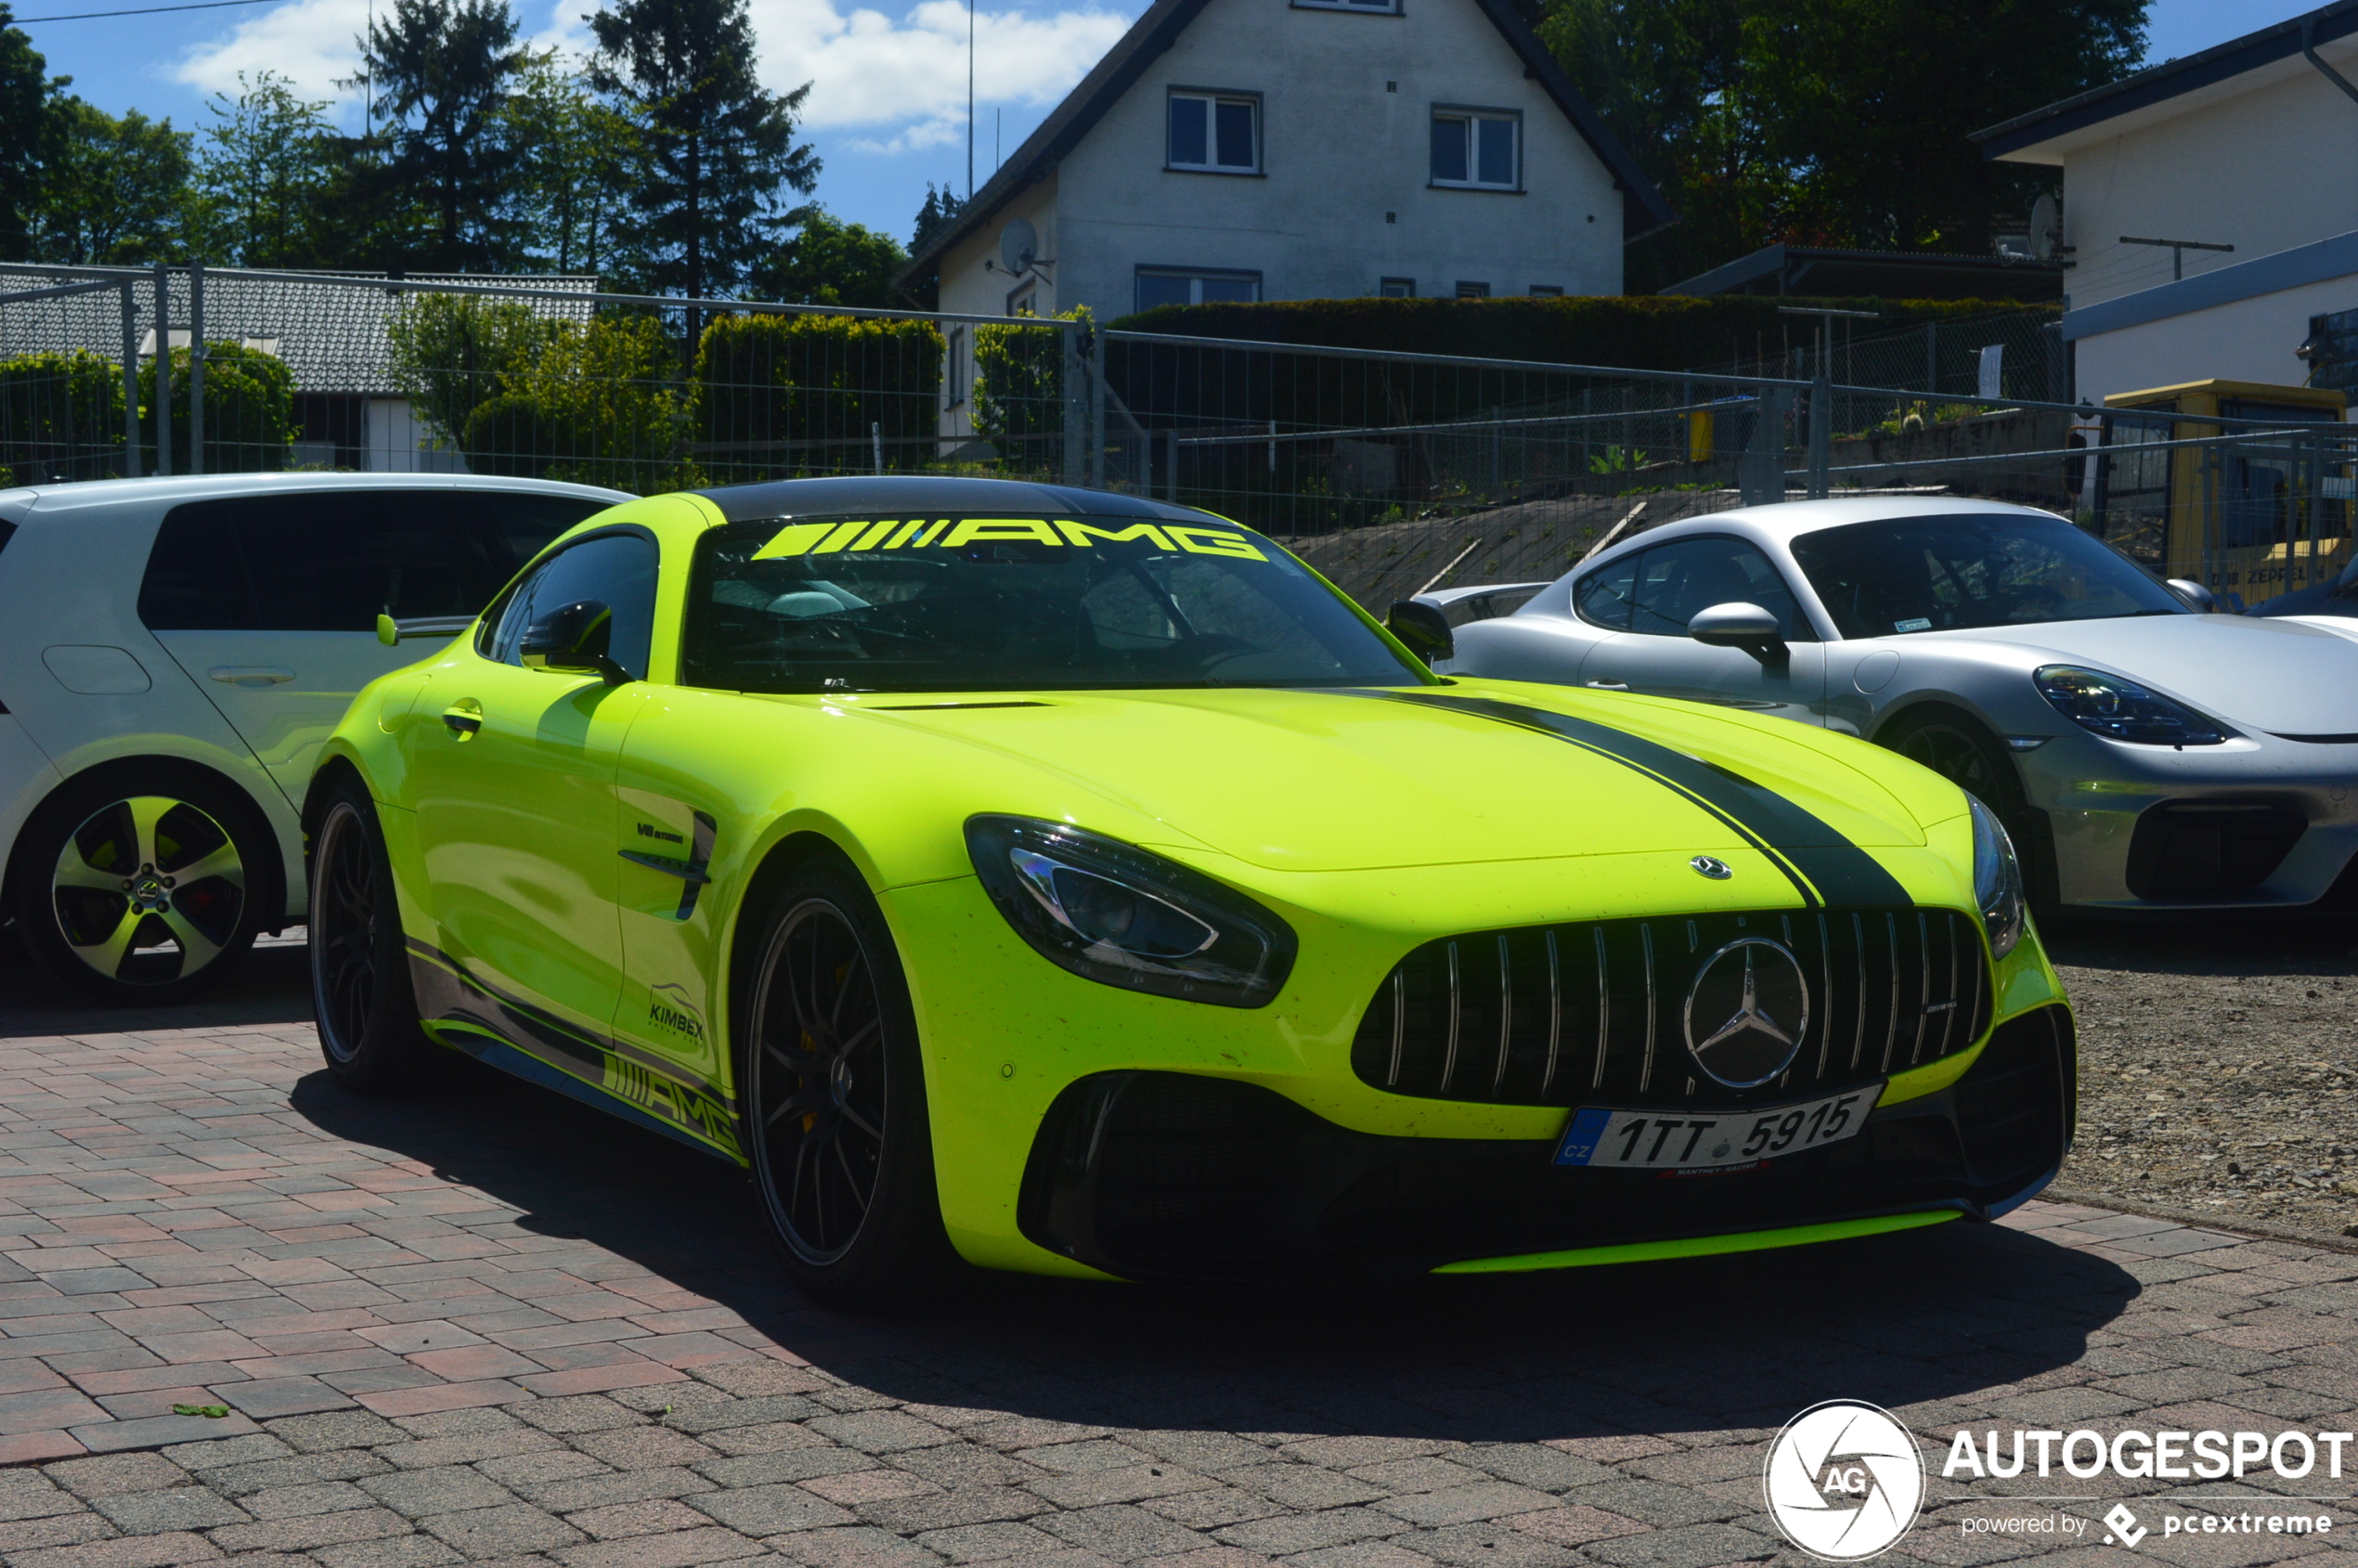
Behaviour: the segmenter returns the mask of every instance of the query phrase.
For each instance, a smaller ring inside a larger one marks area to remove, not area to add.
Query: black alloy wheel
[[[875,902],[849,866],[822,860],[794,875],[772,905],[744,1004],[737,1082],[744,1137],[758,1195],[790,1275],[812,1294],[841,1304],[873,1306],[905,1299],[912,1289],[939,1276],[955,1261],[940,1222],[915,1024],[898,955]]]
[[[2054,843],[2044,814],[2030,809],[2015,761],[1977,719],[1961,710],[1940,706],[1905,717],[1877,737],[1878,743],[1950,781],[1989,808],[2006,830],[2020,859],[2030,901],[2041,914],[2052,913],[2057,897]]]
[[[2005,804],[1999,773],[1982,741],[1955,724],[1934,720],[1912,726],[1893,745],[1902,755],[1951,781],[2002,816]]]
[[[442,1060],[442,1054],[420,1027],[390,864],[373,801],[356,779],[346,778],[331,788],[313,827],[308,937],[315,1015],[326,1066],[338,1083],[363,1093],[414,1086]]]

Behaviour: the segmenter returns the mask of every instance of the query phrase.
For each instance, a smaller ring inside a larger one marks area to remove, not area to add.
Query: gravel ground
[[[2058,924],[2043,932],[2076,1007],[2081,1053],[2081,1135],[2055,1189],[2079,1199],[2172,1209],[2328,1238],[2358,1235],[2358,922],[2311,919],[2129,926]]]

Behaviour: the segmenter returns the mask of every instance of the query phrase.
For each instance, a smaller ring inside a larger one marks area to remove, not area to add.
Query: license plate
[[[1665,1170],[1700,1170],[1750,1164],[1841,1141],[1857,1134],[1880,1095],[1880,1083],[1839,1095],[1794,1104],[1738,1111],[1662,1111],[1583,1108],[1574,1113],[1554,1161],[1561,1165]]]

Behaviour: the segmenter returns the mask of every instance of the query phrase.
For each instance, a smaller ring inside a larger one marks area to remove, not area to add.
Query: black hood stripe
[[[1907,906],[1915,901],[1883,865],[1828,823],[1784,797],[1730,770],[1593,720],[1496,700],[1417,693],[1368,692],[1367,695],[1489,719],[1550,736],[1623,764],[1678,792],[1730,826],[1777,863],[1809,906]]]

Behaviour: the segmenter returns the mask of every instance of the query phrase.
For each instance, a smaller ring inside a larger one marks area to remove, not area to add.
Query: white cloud
[[[898,19],[864,5],[844,11],[836,0],[749,0],[764,84],[781,93],[811,82],[803,124],[814,131],[858,129],[871,133],[851,142],[864,151],[898,153],[962,140],[967,89],[968,19],[962,0],[920,0]],[[173,78],[206,92],[237,93],[239,74],[274,71],[306,96],[345,105],[358,96],[335,84],[357,71],[356,37],[366,26],[369,0],[287,0],[195,46],[169,71]],[[979,10],[975,18],[974,63],[976,101],[1045,107],[1067,91],[1127,29],[1126,18],[1085,0],[1082,8],[1030,14],[1020,10]],[[590,42],[579,14],[594,7],[597,0],[553,0],[531,43],[578,53]]]

